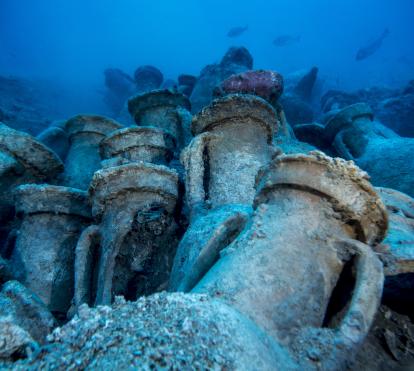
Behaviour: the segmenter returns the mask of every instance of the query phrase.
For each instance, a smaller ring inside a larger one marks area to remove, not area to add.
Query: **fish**
[[[228,37],[233,38],[237,37],[243,34],[248,29],[248,25],[247,25],[243,27],[235,27],[229,30],[229,32],[227,34]]]
[[[382,45],[384,39],[388,36],[390,32],[388,28],[386,28],[380,36],[375,40],[364,47],[360,48],[357,53],[355,58],[357,62],[365,59],[369,57],[379,50]]]
[[[279,35],[281,36],[277,36],[273,41],[273,45],[277,47],[282,47],[287,46],[300,42],[301,36],[299,35],[295,36],[289,35]]]

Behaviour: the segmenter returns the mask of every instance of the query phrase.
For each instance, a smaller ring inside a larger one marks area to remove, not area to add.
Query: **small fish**
[[[359,49],[356,55],[356,60],[359,61],[363,60],[367,58],[372,55],[379,50],[382,45],[384,39],[388,36],[390,32],[388,28],[386,28],[380,36],[375,40],[369,44],[364,47]]]
[[[301,36],[299,35],[295,36],[289,35],[280,35],[273,40],[273,45],[277,47],[282,47],[287,46],[300,42]]]
[[[228,37],[233,38],[237,37],[244,33],[248,29],[248,25],[244,26],[246,27],[235,27],[229,30],[229,31],[227,35]]]

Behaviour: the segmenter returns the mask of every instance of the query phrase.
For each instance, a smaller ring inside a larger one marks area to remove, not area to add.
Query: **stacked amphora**
[[[100,151],[103,169],[95,173],[89,190],[92,206],[92,212],[96,223],[84,231],[78,243],[76,252],[75,303],[77,307],[82,303],[95,304],[109,304],[117,294],[132,299],[166,288],[177,243],[177,201],[179,197],[177,172],[168,166],[179,151],[180,145],[184,137],[180,118],[184,116],[184,110],[189,107],[188,99],[182,95],[166,91],[155,91],[133,97],[129,102],[129,108],[138,125],[114,131],[100,143]]]

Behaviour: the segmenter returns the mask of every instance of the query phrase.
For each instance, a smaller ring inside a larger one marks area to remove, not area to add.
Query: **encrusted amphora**
[[[131,98],[128,102],[128,110],[138,126],[154,126],[163,130],[173,136],[179,149],[183,148],[189,142],[191,135],[190,131],[191,117],[190,111],[191,107],[189,99],[183,94],[167,89],[160,89],[137,95]]]
[[[324,130],[325,137],[329,143],[332,143],[335,149],[340,156],[347,160],[353,160],[370,175],[372,183],[377,186],[387,187],[395,189],[414,197],[414,162],[412,159],[412,154],[414,150],[414,138],[392,137],[381,136],[375,128],[375,125],[373,113],[370,107],[364,103],[359,103],[348,106],[335,114],[330,114]]]
[[[91,226],[85,230],[79,240],[76,250],[75,285],[75,307],[83,303],[94,304],[110,304],[115,295],[122,295],[129,299],[161,289],[168,279],[176,246],[175,235],[176,224],[174,220],[174,216],[178,195],[178,177],[176,172],[164,166],[140,162],[102,169],[95,173],[89,191],[92,204],[92,212],[97,224]]]
[[[62,184],[66,186],[87,190],[94,172],[101,168],[101,159],[99,149],[99,144],[107,135],[113,131],[121,128],[120,124],[113,120],[102,116],[84,115],[78,115],[67,121],[65,128],[69,137],[70,145],[65,162],[65,170],[62,176]]]
[[[276,127],[276,113],[273,107],[261,98],[256,96],[243,94],[231,94],[214,101],[193,118],[192,131],[195,137],[183,151],[182,159],[186,172],[186,199],[191,215],[191,224],[178,247],[169,288],[174,291],[183,289],[188,283],[181,282],[187,272],[197,272],[192,267],[198,264],[198,260],[215,260],[217,251],[224,242],[221,237],[228,225],[235,234],[238,230],[232,220],[242,224],[249,216],[255,192],[254,186],[256,174],[261,167],[267,165],[277,151],[272,145],[273,134]],[[199,250],[207,239],[211,244],[203,251]],[[200,278],[198,274],[190,280],[195,283]]]
[[[2,244],[3,240],[8,234],[10,229],[9,222],[13,220],[14,212],[13,189],[19,185],[29,183],[41,183],[53,181],[59,173],[63,172],[63,164],[55,153],[30,135],[13,129],[1,123],[0,124],[0,247]]]
[[[223,250],[215,264],[204,260],[205,266],[199,264],[197,268],[206,273],[194,287],[187,285],[186,289],[198,293],[206,293],[225,302],[247,316],[267,333],[288,349],[302,362],[315,366],[321,364],[328,369],[338,369],[355,352],[367,333],[381,299],[383,280],[382,265],[370,247],[384,238],[387,228],[387,213],[374,189],[367,180],[366,175],[351,163],[327,157],[320,152],[315,152],[310,155],[284,155],[275,159],[266,171],[261,173],[258,180],[253,217],[238,236],[227,232],[222,238],[232,242]],[[348,306],[336,308],[330,304],[336,288],[341,286],[341,275],[355,269],[355,281],[351,300]]]
[[[112,133],[100,143],[100,151],[103,162],[103,167],[117,166],[128,163],[141,161],[151,163],[163,165],[167,165],[172,160],[175,149],[175,140],[173,136],[165,131],[155,127],[130,127],[117,130]]]
[[[74,266],[76,244],[83,229],[91,222],[90,208],[87,202],[87,193],[80,190],[66,187],[47,185],[20,185],[15,191],[15,203],[16,213],[22,215],[22,221],[16,239],[10,262],[17,279],[39,296],[52,312],[66,314],[73,296]]]

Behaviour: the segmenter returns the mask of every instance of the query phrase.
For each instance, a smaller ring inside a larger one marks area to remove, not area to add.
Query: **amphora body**
[[[129,299],[134,299],[141,294],[156,290],[168,278],[172,263],[172,257],[175,252],[174,237],[175,222],[173,216],[178,195],[178,177],[176,173],[164,166],[140,162],[103,169],[95,173],[89,192],[92,203],[92,211],[97,223],[86,229],[79,240],[76,250],[75,291],[75,304],[78,308],[81,303],[96,304],[109,304],[115,295],[122,295]]]
[[[22,185],[16,189],[15,194],[17,215],[22,214],[23,219],[17,235],[14,249],[11,258],[11,265],[17,278],[40,297],[52,312],[64,313],[68,310],[73,294],[73,286],[75,247],[82,230],[90,223],[90,209],[87,203],[87,192],[71,188],[47,185]]]

